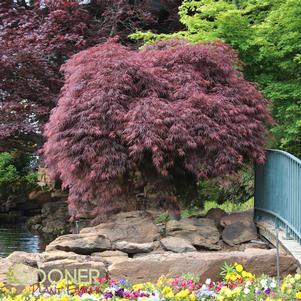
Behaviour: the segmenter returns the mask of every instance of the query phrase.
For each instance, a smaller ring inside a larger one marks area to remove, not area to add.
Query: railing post
[[[277,220],[275,224],[276,241],[276,262],[277,278],[277,282],[278,292],[280,289],[280,262],[279,245],[279,236]]]

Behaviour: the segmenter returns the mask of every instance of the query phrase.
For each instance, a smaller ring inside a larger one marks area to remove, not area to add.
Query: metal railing
[[[275,222],[275,226],[281,228],[285,231],[287,238],[293,238],[301,244],[301,160],[286,152],[278,150],[268,150],[266,163],[263,165],[255,165],[255,219],[259,220],[263,218],[271,220]]]

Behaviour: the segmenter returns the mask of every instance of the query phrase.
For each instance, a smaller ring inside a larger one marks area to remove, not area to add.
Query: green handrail
[[[272,149],[266,152],[267,159],[264,165],[255,165],[255,218],[258,219],[264,218],[274,220],[276,226],[283,228],[288,236],[296,240],[301,244],[301,160],[286,152]]]

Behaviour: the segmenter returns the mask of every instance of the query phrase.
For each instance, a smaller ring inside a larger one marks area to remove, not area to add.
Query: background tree
[[[32,167],[30,165],[32,159],[30,154],[25,154],[19,151],[15,150],[10,152],[4,152],[0,154],[0,207],[1,205],[0,212],[8,212],[15,207],[17,203],[21,203],[25,201],[24,197],[25,193],[29,193],[33,189],[37,187],[36,183],[37,177],[37,173],[32,171]]]
[[[135,30],[135,28],[158,30],[164,29],[165,33],[180,26],[176,16],[176,1],[173,7],[169,1],[134,1],[122,0],[108,1],[104,0],[92,1],[81,1],[88,4],[81,4],[77,1],[59,0],[44,0],[42,7],[39,1],[19,1],[3,0],[0,4],[0,116],[1,123],[0,132],[0,150],[15,148],[26,150],[35,150],[42,145],[42,130],[49,117],[50,110],[55,107],[60,89],[63,82],[59,71],[62,64],[71,56],[79,51],[105,41],[108,36],[119,35],[123,43],[129,43],[127,35]]]
[[[219,0],[194,1],[184,0],[179,10],[180,20],[187,30],[167,35],[163,34],[157,35],[149,32],[145,33],[138,32],[131,37],[136,38],[143,38],[147,44],[152,43],[157,40],[178,38],[188,40],[195,43],[204,41],[220,39],[234,47],[239,53],[239,57],[243,61],[245,76],[258,84],[265,97],[272,100],[271,105],[273,116],[276,122],[270,132],[274,135],[268,145],[286,150],[300,157],[301,153],[301,100],[300,61],[301,39],[300,35],[301,23],[299,16],[301,12],[301,0],[241,0],[238,7],[233,1]]]
[[[177,41],[156,44],[141,52],[134,51],[120,45],[114,39],[107,43],[86,50],[72,57],[64,66],[65,82],[57,107],[53,112],[46,128],[47,141],[44,147],[44,153],[47,165],[53,177],[60,177],[64,187],[69,187],[69,207],[73,216],[77,218],[87,213],[95,217],[125,203],[135,203],[140,195],[149,201],[170,202],[187,197],[191,201],[191,193],[187,196],[187,183],[192,187],[190,192],[196,191],[198,180],[235,172],[247,161],[263,162],[265,158],[264,151],[265,130],[264,123],[270,120],[265,101],[254,85],[245,80],[237,68],[239,64],[235,52],[229,47],[221,43],[190,45],[185,42]]]

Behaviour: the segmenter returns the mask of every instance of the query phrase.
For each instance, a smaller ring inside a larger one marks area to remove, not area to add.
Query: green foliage
[[[191,207],[193,208],[188,208],[181,211],[181,218],[183,219],[191,217],[199,214],[202,213],[202,209],[201,209],[197,207]]]
[[[192,280],[194,284],[195,283],[200,283],[201,279],[201,277],[195,274],[191,273],[185,273],[182,275],[182,279],[187,281]]]
[[[199,199],[205,200],[212,201],[216,203],[221,204],[227,201],[236,204],[243,203],[253,197],[254,191],[254,180],[253,171],[251,167],[244,166],[240,171],[233,175],[228,175],[222,178],[217,178],[205,181],[200,182],[199,187]]]
[[[273,136],[270,143],[271,146],[283,149],[301,157],[301,34],[301,0],[242,0],[238,1],[214,0],[184,0],[179,9],[180,20],[187,30],[167,35],[137,32],[130,37],[134,39],[143,39],[146,44],[152,43],[157,40],[178,38],[188,40],[195,43],[220,39],[233,46],[237,51],[244,64],[244,71],[247,78],[254,81],[258,84],[266,98],[271,99],[271,111],[276,122],[271,131]]]
[[[181,213],[181,219],[190,218],[190,217],[199,216],[205,216],[206,213],[211,209],[215,208],[219,208],[223,210],[228,213],[239,212],[248,210],[254,208],[254,199],[253,197],[248,200],[244,202],[236,203],[230,200],[225,201],[224,203],[220,204],[214,201],[205,201],[204,203],[204,207],[202,208],[194,207],[187,209],[182,210]],[[163,223],[165,223],[170,220],[170,216],[166,213],[163,213],[159,215],[159,217],[154,221],[158,224]]]
[[[221,274],[220,272],[221,277],[225,277],[226,275],[231,273],[235,271],[234,267],[226,262],[224,262],[224,264],[221,269]]]
[[[157,224],[164,223],[168,222],[170,219],[170,217],[168,213],[164,212],[165,213],[161,213],[155,220],[156,225]]]
[[[21,154],[15,151],[11,152],[6,152],[0,153],[0,203],[6,202],[8,200],[17,200],[23,197],[27,197],[27,193],[32,189],[37,188],[37,173],[30,170],[30,166],[31,156],[27,154]]]
[[[214,208],[218,208],[222,209],[228,213],[244,211],[254,208],[254,198],[250,198],[248,201],[240,203],[234,203],[231,201],[226,201],[222,204],[219,204],[213,201],[209,201],[205,202],[204,208],[204,212],[208,212],[210,209]]]

